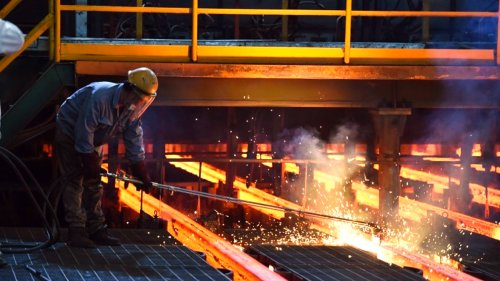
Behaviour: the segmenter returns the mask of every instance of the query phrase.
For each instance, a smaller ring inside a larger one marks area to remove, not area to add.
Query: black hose
[[[6,244],[0,246],[1,252],[6,253],[25,253],[40,249],[43,249],[49,247],[58,241],[60,234],[60,224],[56,212],[47,195],[44,191],[41,186],[26,165],[16,156],[11,152],[5,148],[0,146],[0,155],[11,167],[27,191],[34,204],[36,210],[40,215],[48,238],[47,240],[37,244],[26,244],[22,243],[18,244]],[[24,172],[31,181],[42,196],[44,203],[44,207],[42,208],[34,195],[26,178],[22,172]],[[49,222],[46,211],[47,206],[48,213],[51,217]]]

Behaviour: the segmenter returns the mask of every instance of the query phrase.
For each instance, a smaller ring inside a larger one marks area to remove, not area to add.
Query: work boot
[[[89,236],[91,240],[97,244],[101,245],[116,246],[120,246],[121,244],[119,239],[115,237],[111,236],[107,233],[107,228],[101,228],[96,232],[90,235]]]
[[[67,241],[67,245],[72,247],[85,248],[96,248],[96,247],[95,243],[91,240],[89,238],[84,227],[70,227],[69,230],[69,236]]]

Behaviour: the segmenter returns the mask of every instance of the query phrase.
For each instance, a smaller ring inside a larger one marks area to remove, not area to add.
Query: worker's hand
[[[98,153],[94,151],[95,152],[89,153],[80,153],[81,158],[83,167],[83,175],[85,179],[89,180],[93,180],[100,181],[100,173],[101,169],[99,163],[100,161]]]
[[[152,182],[146,169],[144,161],[139,161],[139,162],[132,164],[131,167],[132,171],[132,175],[137,178],[143,182],[143,184],[137,186],[137,190],[142,190],[147,193],[149,193],[152,187],[153,187]]]

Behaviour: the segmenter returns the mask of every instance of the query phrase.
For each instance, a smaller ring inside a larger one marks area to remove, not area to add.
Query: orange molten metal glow
[[[403,197],[399,197],[399,215],[404,218],[417,222],[423,222],[430,212],[446,217],[456,222],[457,229],[462,229],[490,237],[497,240],[500,240],[500,225],[495,224],[456,212],[444,209],[425,203]],[[353,189],[356,193],[356,201],[360,204],[368,206],[371,208],[378,209],[378,203],[379,191],[374,188],[368,188],[360,184],[352,184]]]
[[[486,221],[434,206],[429,204],[406,198],[400,196],[399,204],[400,208],[399,215],[404,218],[417,222],[421,222],[428,214],[430,212],[443,216],[453,220],[457,223],[457,229],[462,229],[490,237],[497,240],[500,240],[500,225],[492,223]],[[356,193],[356,202],[374,209],[379,209],[379,190],[374,188],[369,188],[362,184],[354,181],[351,186]],[[315,172],[315,180],[320,181],[326,181],[325,183],[339,182],[341,180],[330,175],[325,174],[321,174],[321,177],[317,177]]]
[[[433,192],[440,194],[443,194],[444,190],[449,188],[449,184],[452,183],[456,185],[461,184],[459,179],[446,176],[438,175],[430,173],[431,172],[421,171],[403,166],[400,170],[400,176],[408,179],[415,180],[428,183],[433,185]],[[486,197],[486,188],[481,185],[473,183],[469,183],[469,188],[473,197],[472,200],[474,203],[483,204],[483,205],[487,204],[491,207],[500,208],[500,190],[493,188],[488,188],[488,193]],[[374,164],[374,169],[379,169],[378,164]]]
[[[444,190],[449,188],[449,184],[452,183],[456,185],[460,185],[460,180],[456,178],[446,177],[448,176],[442,176],[423,171],[418,171],[418,170],[406,167],[402,167],[400,172],[400,176],[404,178],[421,181],[426,183],[433,184],[433,190],[434,192],[442,194]],[[488,196],[486,196],[486,188],[478,184],[472,183],[468,185],[473,197],[473,202],[485,205],[487,202],[491,207],[500,208],[500,190],[492,188],[488,188]],[[485,198],[488,197],[488,200]]]
[[[325,239],[325,244],[342,245],[349,245],[367,251],[374,253],[379,259],[402,266],[410,266],[423,270],[425,277],[431,280],[479,280],[457,270],[452,266],[458,264],[453,261],[434,261],[428,258],[388,244],[382,244],[380,240],[344,223],[332,222],[325,219],[309,218],[311,227],[327,234],[331,235],[332,239]],[[301,209],[300,206],[262,191],[252,186],[247,188],[242,179],[237,178],[234,183],[234,187],[238,190],[238,197],[242,199],[296,209]],[[353,183],[353,188],[356,192],[356,199],[361,205],[364,202],[371,207],[378,208],[378,190],[370,188],[358,183]],[[410,208],[420,207],[418,212],[405,212],[408,216],[417,221],[419,221],[428,214],[421,205],[411,205],[407,199],[401,198],[399,204],[411,206]],[[325,173],[315,171],[314,178],[319,181],[324,180],[330,182],[337,182],[341,181]],[[204,169],[212,169],[212,171],[202,170],[202,178],[204,178],[203,173],[213,174],[215,170],[220,177],[225,177],[225,172],[204,164]],[[284,166],[292,168],[287,172],[298,171],[297,165],[290,163]],[[281,218],[284,214],[279,211],[277,213],[267,213],[276,218]],[[176,163],[176,167],[189,169],[181,163]],[[270,211],[259,208],[262,211]]]
[[[151,216],[157,215],[161,218],[168,221],[167,227],[167,231],[179,241],[186,246],[195,251],[201,251],[205,253],[208,261],[212,266],[226,268],[233,271],[234,275],[234,280],[269,280],[284,281],[285,279],[248,255],[242,252],[230,243],[219,237],[183,214],[163,202],[148,194],[143,194],[143,211]],[[119,189],[120,202],[139,212],[141,204],[140,200],[141,194],[131,183],[126,190],[123,182],[117,180],[116,185]],[[107,183],[107,178],[103,176],[102,180]]]
[[[472,148],[472,156],[479,157],[482,155],[481,150],[481,145],[479,144],[474,144]],[[459,156],[461,156],[461,148],[457,148],[456,150],[456,154]]]

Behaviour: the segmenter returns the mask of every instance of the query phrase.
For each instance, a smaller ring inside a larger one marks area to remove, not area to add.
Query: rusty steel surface
[[[481,80],[500,80],[500,67],[496,66],[356,66],[334,65],[272,65],[230,64],[152,63],[147,63],[148,67],[155,70],[158,76],[163,77],[217,78],[251,78],[256,79],[260,78],[271,79],[337,79],[356,80],[360,79],[367,80],[460,80],[464,79]],[[130,69],[143,66],[146,62],[116,62],[94,61],[76,61],[76,74],[83,75],[112,76],[122,76]]]
[[[408,78],[413,75],[419,75],[419,67],[403,67],[400,72],[396,66],[387,68],[389,73],[381,74],[386,68],[365,66],[367,71],[378,74],[370,79],[363,79],[362,70],[353,76],[347,75],[339,79],[331,79],[336,76],[328,71],[336,71],[334,67],[324,69],[323,79],[306,79],[307,72],[315,66],[301,66],[209,65],[200,66],[193,64],[146,64],[158,73],[160,86],[154,106],[248,107],[343,108],[376,108],[381,106],[381,101],[392,101],[395,97],[406,102],[412,109],[425,108],[485,108],[496,109],[500,108],[500,103],[490,97],[495,97],[495,91],[500,85],[500,81],[496,66],[489,77],[485,72],[477,76],[475,71],[483,68],[462,69],[461,79],[433,78],[418,80]],[[76,62],[76,68],[81,86],[99,79],[122,82],[127,69],[144,64],[141,63],[95,63]],[[248,72],[259,71],[261,78],[240,76],[231,71],[240,71]],[[404,74],[401,80],[388,80],[398,78],[396,72],[405,73],[410,69],[413,74],[409,75]],[[288,73],[271,79],[263,79],[273,77],[273,70]],[[345,71],[354,66],[339,66],[340,71]],[[462,91],[474,86],[475,92]],[[322,72],[322,66],[313,71]],[[469,75],[469,79],[464,78]]]

